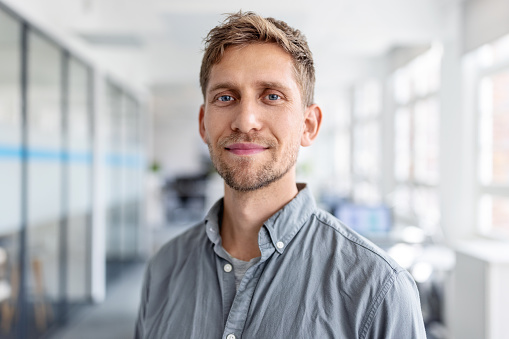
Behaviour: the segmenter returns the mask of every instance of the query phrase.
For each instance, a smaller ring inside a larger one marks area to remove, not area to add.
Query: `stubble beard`
[[[207,143],[212,161],[215,168],[219,174],[230,188],[240,192],[248,192],[257,190],[268,186],[284,177],[292,168],[295,164],[297,160],[300,144],[295,142],[291,145],[279,155],[280,158],[278,162],[278,145],[275,140],[259,138],[239,133],[235,133],[221,140],[215,148],[208,140]],[[230,144],[238,142],[253,142],[269,147],[265,152],[271,152],[271,158],[260,166],[257,160],[252,157],[238,157],[233,161],[226,161],[220,154],[226,152],[225,147]]]

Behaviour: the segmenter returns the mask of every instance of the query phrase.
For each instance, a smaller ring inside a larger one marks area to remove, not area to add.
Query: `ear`
[[[203,141],[206,143],[206,133],[204,120],[205,110],[204,105],[202,105],[200,106],[199,115],[199,129],[200,135]]]
[[[318,135],[322,120],[322,112],[319,106],[314,104],[307,107],[305,113],[304,128],[303,133],[301,137],[301,146],[306,147],[311,145]]]

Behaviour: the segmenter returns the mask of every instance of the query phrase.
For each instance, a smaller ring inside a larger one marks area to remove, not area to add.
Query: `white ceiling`
[[[50,25],[67,31],[71,34],[86,41],[100,58],[124,78],[150,86],[164,84],[197,83],[201,56],[202,40],[210,29],[224,18],[223,13],[245,10],[252,10],[264,16],[272,16],[285,21],[304,32],[314,53],[319,83],[341,82],[349,79],[354,71],[363,67],[363,62],[380,56],[396,46],[428,43],[441,37],[444,13],[450,5],[461,0],[299,0],[288,1],[260,0],[256,1],[234,0],[219,1],[201,0],[173,1],[169,0],[2,0],[21,6],[39,16]]]

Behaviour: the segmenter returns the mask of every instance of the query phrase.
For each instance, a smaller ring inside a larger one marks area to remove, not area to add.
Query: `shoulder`
[[[203,222],[200,223],[190,228],[179,235],[173,238],[163,245],[150,260],[148,269],[152,272],[167,272],[170,268],[183,263],[192,253],[192,251],[202,246],[204,242],[208,239],[205,232],[205,227]]]
[[[388,290],[400,279],[399,275],[406,276],[406,270],[399,265],[384,251],[367,239],[360,235],[327,212],[317,209],[311,218],[309,227],[305,227],[306,231],[304,241],[309,249],[313,254],[313,263],[326,262],[327,277],[345,294],[358,296],[356,302],[357,306],[351,306],[363,308],[365,312],[370,306],[376,303],[379,298],[383,299]]]
[[[377,269],[382,269],[388,273],[391,272],[395,274],[403,270],[386,252],[373,243],[356,232],[329,213],[320,209],[316,209],[312,217],[313,219],[311,223],[314,227],[314,232],[318,232],[319,236],[332,239],[331,244],[334,250],[338,251],[343,256],[349,256],[353,258],[357,257],[362,258],[362,263],[369,265],[370,264],[376,265]]]
[[[361,326],[360,335],[361,338],[393,338],[397,337],[410,338],[426,338],[420,303],[419,293],[412,277],[406,270],[402,270],[395,275],[394,279],[388,280],[376,298],[371,304]]]
[[[387,253],[371,242],[354,231],[330,214],[318,208],[311,218],[309,230],[310,234],[315,233],[314,238],[319,240],[321,248],[325,244],[328,249],[325,253],[328,259],[324,256],[319,260],[331,260],[329,268],[334,267],[328,273],[328,277],[336,282],[340,292],[352,298],[352,296],[357,296],[352,304],[347,308],[353,313],[358,313],[362,321],[359,331],[361,338],[365,338],[369,331],[386,331],[381,335],[376,335],[372,337],[395,337],[387,334],[398,329],[397,323],[392,327],[388,325],[396,319],[407,318],[404,322],[408,322],[406,327],[413,335],[403,337],[422,338],[420,334],[423,330],[418,291],[411,275],[394,261]],[[388,319],[388,314],[393,315],[392,319]],[[319,245],[315,243],[311,246],[315,248]],[[323,249],[314,253],[324,253]],[[413,336],[414,332],[419,335]]]

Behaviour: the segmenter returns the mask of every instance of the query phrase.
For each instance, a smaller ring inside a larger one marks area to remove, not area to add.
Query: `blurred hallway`
[[[140,263],[135,265],[130,269],[123,273],[108,289],[106,300],[102,304],[88,306],[80,311],[67,327],[63,328],[50,338],[59,339],[95,339],[99,338],[118,339],[130,338],[133,337],[140,292],[145,264]]]
[[[508,339],[507,307],[509,303],[509,58],[509,1],[505,0],[319,0],[310,7],[308,2],[232,1],[214,3],[203,0],[179,1],[149,0],[0,0],[0,339],[132,338],[145,262],[165,241],[194,224],[223,193],[223,183],[210,161],[208,149],[197,131],[198,114],[203,98],[198,79],[205,35],[228,14],[242,9],[286,21],[306,34],[316,67],[316,102],[325,112],[320,135],[312,147],[301,150],[296,168],[297,180],[311,186],[318,204],[343,222],[384,249],[413,276],[418,285],[429,339]]]
[[[107,292],[105,301],[99,304],[95,304],[82,308],[72,319],[69,324],[56,332],[47,336],[48,339],[124,339],[133,338],[143,279],[146,264],[144,261],[132,264],[113,280],[107,288]],[[190,226],[176,225],[166,225],[154,229],[150,237],[152,238],[153,250],[155,250],[175,236],[186,230]]]

